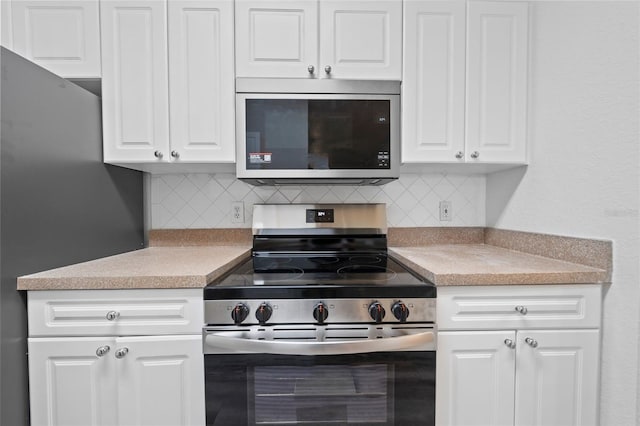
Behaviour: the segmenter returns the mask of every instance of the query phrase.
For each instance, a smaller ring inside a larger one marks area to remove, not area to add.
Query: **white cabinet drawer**
[[[29,336],[93,336],[116,335],[160,335],[200,333],[203,325],[203,298],[201,289],[164,289],[160,290],[85,290],[63,291],[28,291],[28,306]]]
[[[544,328],[599,328],[601,309],[601,285],[537,285],[535,286],[471,286],[439,287],[437,301],[437,322],[439,330],[509,329]]]

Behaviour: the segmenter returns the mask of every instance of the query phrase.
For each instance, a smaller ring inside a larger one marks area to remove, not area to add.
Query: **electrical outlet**
[[[440,221],[451,221],[452,219],[452,203],[449,201],[440,201],[439,206],[439,211]]]
[[[231,222],[234,223],[244,223],[244,205],[242,201],[232,202],[231,214],[232,212],[231,218]]]

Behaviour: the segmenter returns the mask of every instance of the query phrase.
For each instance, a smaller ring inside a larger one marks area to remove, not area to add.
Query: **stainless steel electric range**
[[[435,396],[435,286],[387,256],[386,206],[382,204],[342,204],[338,205],[255,205],[253,215],[253,247],[251,259],[204,289],[206,326],[203,331],[206,375],[207,425],[309,425],[342,424],[393,425],[398,424],[433,425]]]

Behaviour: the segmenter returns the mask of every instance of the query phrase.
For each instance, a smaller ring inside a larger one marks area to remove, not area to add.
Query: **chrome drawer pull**
[[[109,311],[106,315],[106,319],[110,321],[113,321],[119,318],[120,317],[120,313],[116,311]]]
[[[127,347],[126,347],[116,350],[115,355],[116,358],[121,359],[125,357],[128,353],[128,351],[129,351]]]
[[[515,307],[515,311],[519,312],[520,314],[525,315],[528,313],[528,309],[524,306],[519,305]]]
[[[99,347],[96,351],[96,355],[99,357],[101,357],[107,354],[110,350],[110,346],[106,345]]]

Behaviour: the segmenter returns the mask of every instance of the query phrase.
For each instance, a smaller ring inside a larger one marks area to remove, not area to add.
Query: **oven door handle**
[[[230,331],[205,334],[204,353],[215,353],[215,348],[252,353],[263,353],[285,355],[305,355],[309,356],[320,355],[335,355],[380,352],[390,352],[408,350],[414,350],[434,341],[436,335],[431,331],[389,338],[354,340],[333,342],[319,341],[311,341],[259,340],[243,338],[241,331]]]

